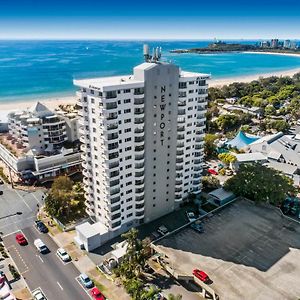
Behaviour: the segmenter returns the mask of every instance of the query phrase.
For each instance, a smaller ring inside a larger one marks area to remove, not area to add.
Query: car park
[[[34,300],[47,300],[47,299],[43,293],[40,289],[36,289],[38,290],[35,290],[32,294]]]
[[[97,287],[94,287],[90,292],[91,295],[93,299],[98,300],[105,300],[106,298]]]
[[[195,213],[190,211],[187,211],[186,213],[187,219],[188,217],[189,222],[192,222],[196,220],[197,219]]]
[[[169,233],[169,232],[166,226],[162,225],[157,229],[157,232],[164,236],[165,235]]]
[[[92,288],[94,285],[93,281],[89,278],[89,276],[84,273],[81,273],[79,277],[80,282],[87,288]]]
[[[205,283],[209,280],[209,277],[205,272],[198,269],[194,269],[193,271],[193,275],[199,279],[201,281]]]
[[[38,220],[36,222],[35,220],[35,225],[38,230],[43,233],[47,233],[48,232],[48,228],[46,226],[42,221]]]
[[[56,253],[59,258],[64,262],[67,262],[71,260],[71,259],[70,255],[62,248],[58,248]]]
[[[20,233],[18,234],[16,234],[15,238],[18,244],[24,246],[22,245],[27,245],[28,243],[24,235]]]

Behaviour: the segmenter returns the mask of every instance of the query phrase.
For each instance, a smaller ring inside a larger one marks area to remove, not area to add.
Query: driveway
[[[11,188],[9,185],[5,184],[0,186],[0,190],[3,190],[3,195],[0,195],[0,231],[3,236],[10,234],[16,231],[27,227],[32,226],[38,210],[37,205],[38,203],[40,207],[43,203],[42,197],[43,195],[43,191],[39,190],[32,192],[28,192]],[[22,212],[21,215],[8,216],[17,212]]]
[[[15,240],[15,234],[11,234],[4,237],[3,240],[5,245],[13,259],[19,271],[26,281],[31,291],[40,288],[48,299],[46,300],[56,300],[60,299],[64,300],[83,299],[91,299],[87,290],[82,287],[78,280],[79,272],[73,264],[72,262],[66,263],[62,262],[55,253],[58,247],[48,234],[42,234],[34,227],[32,226],[22,230],[28,241],[28,246],[19,246]],[[33,243],[36,238],[40,238],[47,246],[51,252],[47,254],[43,255],[38,252]]]

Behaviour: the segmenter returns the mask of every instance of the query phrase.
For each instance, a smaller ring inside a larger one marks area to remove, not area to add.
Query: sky
[[[204,39],[256,39],[279,38],[300,39],[300,0],[253,0],[249,1],[243,0],[191,0],[187,1],[169,0],[152,1],[134,0],[51,0],[0,0],[0,39],[194,39],[199,40]]]

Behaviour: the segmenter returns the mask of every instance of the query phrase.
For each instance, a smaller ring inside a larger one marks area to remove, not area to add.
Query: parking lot
[[[247,300],[258,299],[281,299],[298,299],[300,295],[299,275],[300,271],[300,225],[282,218],[277,210],[273,208],[258,206],[246,200],[239,200],[204,222],[205,233],[196,233],[192,228],[187,228],[158,242],[161,251],[168,256],[172,267],[180,274],[191,274],[193,269],[198,268],[206,272],[213,282],[211,286],[222,299],[243,299]]]
[[[32,192],[28,192],[11,188],[8,184],[0,185],[0,190],[3,190],[3,195],[0,195],[0,231],[3,236],[32,225],[36,217],[37,211],[37,203],[40,207],[43,202],[42,198],[43,192],[39,190]],[[22,215],[17,215],[6,217],[6,216],[17,213],[15,212],[22,212]]]

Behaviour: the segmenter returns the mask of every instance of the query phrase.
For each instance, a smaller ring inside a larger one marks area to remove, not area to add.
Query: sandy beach
[[[54,110],[58,105],[63,104],[75,104],[77,97],[74,92],[74,96],[66,96],[51,98],[37,98],[30,100],[23,101],[17,102],[12,102],[0,103],[0,120],[4,118],[7,113],[11,111],[22,110],[29,108],[35,103],[39,101],[49,107],[49,108]],[[270,73],[259,74],[239,77],[232,77],[217,79],[212,78],[209,82],[209,87],[218,87],[229,84],[235,82],[250,82],[257,79],[261,77],[280,76],[291,76],[298,72],[300,72],[300,68],[296,69],[282,71],[278,71]],[[273,52],[269,54],[274,54]]]

